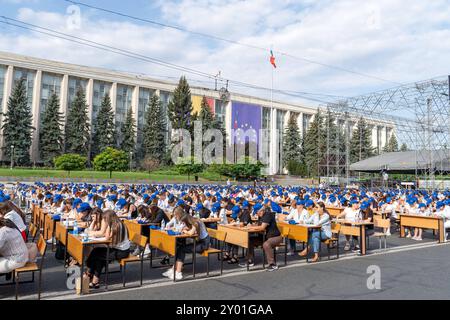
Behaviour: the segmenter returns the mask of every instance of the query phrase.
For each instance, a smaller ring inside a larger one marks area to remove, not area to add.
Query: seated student
[[[226,251],[224,254],[223,259],[224,261],[228,260],[228,264],[235,264],[239,262],[238,257],[238,246],[230,244],[227,247]],[[231,220],[232,218],[232,223],[241,225],[241,223],[239,217],[241,213],[241,208],[237,205],[235,205],[232,209]]]
[[[267,268],[268,271],[273,271],[278,269],[278,267],[275,263],[273,249],[282,243],[282,237],[277,225],[275,214],[271,210],[269,205],[260,209],[257,214],[260,219],[260,225],[256,226],[250,226],[249,229],[251,231],[265,232],[265,240],[263,244],[263,249],[267,258],[268,267]],[[253,261],[254,253],[254,249],[255,245],[258,241],[251,241],[249,246],[247,258],[249,262],[249,265],[254,265]],[[239,265],[242,267],[246,267],[248,265],[244,263]]]
[[[184,222],[181,221],[181,217],[186,213],[184,209],[181,205],[185,202],[181,200],[176,203],[178,204],[175,208],[173,212],[173,216],[171,220],[167,223],[166,222],[164,230],[172,230],[177,232],[181,232],[185,226]],[[169,263],[169,256],[165,256],[160,262],[160,264],[165,265]]]
[[[316,206],[316,213],[311,216],[305,223],[315,225],[321,226],[321,230],[314,230],[311,234],[309,239],[308,246],[298,255],[302,256],[306,256],[311,248],[311,246],[314,256],[311,262],[317,262],[319,259],[319,254],[320,242],[331,238],[332,234],[331,229],[331,223],[330,216],[323,202],[318,202]]]
[[[96,207],[97,208],[93,208],[91,214],[92,220],[89,226],[86,230],[89,236],[98,237],[105,237],[106,235],[106,230],[107,226],[103,215],[103,211],[100,208]]]
[[[78,215],[77,219],[83,222],[85,222],[89,224],[92,220],[91,213],[92,213],[92,209],[90,205],[88,203],[84,202],[82,203],[81,203],[77,210],[78,214]]]
[[[150,211],[150,216],[149,223],[161,225],[164,221],[164,224],[168,223],[169,219],[164,210],[157,205],[159,201],[155,198],[152,202],[150,206],[148,207]]]
[[[88,268],[88,272],[86,272],[86,275],[91,281],[88,287],[97,289],[99,288],[100,276],[103,269],[108,261],[119,260],[129,256],[130,244],[128,237],[128,232],[126,227],[113,210],[107,210],[102,213],[106,224],[106,239],[111,241],[111,246],[109,250],[109,256],[107,256],[107,247],[95,247],[87,259],[86,264]]]
[[[204,223],[207,228],[216,229],[217,229],[217,222],[221,220],[212,211],[205,207],[202,203],[198,203],[196,207],[196,211],[198,212],[199,217]]]
[[[431,214],[429,209],[425,203],[420,203],[418,207],[417,214],[417,215],[422,216],[430,216],[430,214]],[[422,237],[423,229],[421,228],[415,228],[414,231],[414,237],[413,235],[412,239],[417,241],[421,241],[423,240]]]
[[[345,208],[343,212],[336,217],[340,218],[344,218],[344,220],[351,222],[356,222],[356,221],[361,219],[361,214],[359,208],[359,202],[356,200],[351,200],[350,203],[350,207]],[[344,247],[344,251],[349,251],[351,247],[350,244],[350,240],[352,237],[355,252],[356,250],[360,250],[358,243],[358,237],[356,236],[352,236],[346,235],[346,243]]]
[[[295,210],[292,210],[288,216],[286,216],[285,221],[288,221],[293,220],[298,224],[302,224],[309,218],[309,214],[304,205],[305,205],[305,201],[298,199],[300,200],[295,200],[291,203],[294,205],[295,203]],[[289,243],[289,251],[287,255],[291,256],[294,254],[296,247],[296,241],[290,238]]]
[[[12,206],[10,201],[5,201],[7,202],[0,202],[0,218],[8,219],[9,220],[14,223],[14,224],[21,233],[22,236],[25,243],[27,241],[26,228],[26,226],[22,217],[22,216],[17,213]],[[20,212],[21,210],[17,208]]]
[[[205,225],[201,220],[195,218],[190,215],[184,214],[180,220],[185,226],[182,231],[183,234],[192,235],[198,234],[195,248],[195,252],[200,254],[209,248],[210,238]],[[185,258],[185,255],[193,252],[194,248],[193,243],[187,244],[185,239],[178,239],[177,243],[175,271],[175,279],[179,280],[183,279],[182,271]],[[174,269],[172,268],[163,273],[163,276],[170,278],[173,278],[174,274]]]
[[[24,266],[28,262],[29,258],[29,253],[26,245],[20,232],[12,221],[4,218],[0,218],[0,274],[7,274],[8,279],[10,277],[9,273],[16,269]]]

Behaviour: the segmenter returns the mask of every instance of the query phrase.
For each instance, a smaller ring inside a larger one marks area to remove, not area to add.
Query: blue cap
[[[262,206],[263,207],[261,203],[256,203],[253,207],[253,213],[257,213],[261,208],[262,210]]]
[[[79,212],[87,211],[87,210],[91,209],[90,205],[88,204],[90,203],[83,202],[77,210]]]
[[[103,204],[103,199],[98,199],[96,202],[96,204],[98,208],[102,208]]]
[[[72,203],[72,207],[74,207],[74,209],[77,205],[82,203],[82,200],[79,198],[75,198]]]
[[[177,206],[175,207],[180,206],[185,204],[185,201],[181,199],[177,201],[176,205]]]
[[[363,202],[360,207],[363,211],[364,210],[368,208],[369,207],[369,203],[367,202]]]
[[[122,198],[118,200],[116,204],[117,205],[119,209],[123,209],[124,207],[127,203],[127,201],[123,198]]]
[[[202,203],[198,203],[195,208],[195,211],[199,211],[204,208]]]
[[[281,207],[276,203],[272,201],[271,203],[271,207],[272,211],[277,213],[281,213],[282,211]]]
[[[302,200],[299,199],[296,204],[297,206],[302,205],[300,206],[305,206],[305,202],[306,201]]]
[[[109,201],[116,201],[117,199],[117,195],[113,194],[111,195],[109,195],[108,198]]]
[[[418,207],[420,208],[424,208],[427,206],[423,203],[420,203]]]
[[[307,208],[315,206],[314,205],[314,201],[310,199],[308,199],[305,203],[305,207]]]
[[[235,205],[232,209],[232,213],[231,215],[232,219],[236,220],[240,211],[240,207],[236,205],[236,207]]]
[[[244,209],[250,208],[249,207],[249,202],[245,200],[244,202],[243,200],[242,207]]]

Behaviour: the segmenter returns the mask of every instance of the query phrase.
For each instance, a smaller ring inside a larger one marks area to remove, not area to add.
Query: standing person
[[[267,266],[267,271],[273,271],[278,269],[278,267],[275,263],[273,249],[278,246],[282,243],[282,237],[280,232],[278,228],[274,213],[267,206],[260,209],[257,214],[260,219],[260,226],[250,226],[248,231],[261,232],[265,232],[265,240],[263,243],[263,249],[267,258],[268,268]],[[254,244],[251,243],[248,250],[248,257],[249,262],[253,262],[254,252]],[[240,264],[240,266],[244,267],[248,266],[245,264]]]
[[[118,260],[128,257],[130,249],[130,243],[128,237],[128,232],[126,227],[113,210],[106,210],[103,214],[106,225],[106,239],[111,241],[111,247],[109,250],[109,256],[107,256],[107,247],[95,247],[89,256],[86,262],[88,269],[87,275],[91,281],[88,287],[97,289],[99,288],[100,276],[103,269],[109,261]]]
[[[325,205],[322,201],[316,204],[316,213],[307,220],[306,223],[321,226],[321,230],[314,230],[311,234],[309,239],[308,246],[298,255],[302,256],[306,256],[311,248],[314,254],[314,256],[311,262],[317,262],[319,259],[319,255],[320,243],[326,239],[330,239],[332,235],[331,228],[331,222],[329,214],[325,207]]]

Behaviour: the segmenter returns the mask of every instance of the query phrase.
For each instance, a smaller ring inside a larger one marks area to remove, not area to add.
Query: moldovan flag
[[[274,51],[270,50],[270,55],[271,53],[270,59],[270,63],[274,66],[272,67],[276,68],[275,59],[274,54],[273,56],[273,52]]]

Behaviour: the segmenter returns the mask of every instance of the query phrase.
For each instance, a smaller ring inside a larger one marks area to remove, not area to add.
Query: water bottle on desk
[[[161,230],[164,230],[166,225],[164,218],[161,223]]]
[[[76,220],[74,221],[73,230],[73,235],[78,235],[79,230],[78,228],[78,224]]]
[[[128,212],[128,220],[131,220],[132,218],[132,214],[130,210]]]

